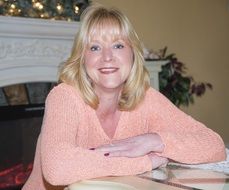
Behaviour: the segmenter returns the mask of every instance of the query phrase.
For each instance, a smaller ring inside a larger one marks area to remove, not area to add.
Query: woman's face
[[[107,34],[106,36],[102,36],[98,35],[94,36],[91,41],[86,48],[85,55],[85,65],[86,71],[92,81],[95,91],[120,90],[127,79],[130,73],[132,67],[133,61],[133,52],[127,41],[121,38],[116,38],[114,39],[111,35]]]

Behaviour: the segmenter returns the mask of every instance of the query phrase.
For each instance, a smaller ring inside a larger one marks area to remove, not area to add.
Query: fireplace
[[[28,177],[32,169],[36,143],[40,130],[42,123],[43,116],[44,110],[44,104],[46,97],[49,92],[53,87],[56,83],[44,82],[38,82],[34,83],[17,84],[8,86],[0,88],[1,97],[0,118],[0,150],[1,154],[0,161],[0,189],[4,189],[8,188],[15,189],[19,189],[24,183]]]
[[[71,49],[75,34],[79,26],[78,22],[57,21],[14,17],[8,17],[0,16],[0,107],[0,150],[1,154],[0,159],[0,190],[6,189],[13,190],[20,189],[28,177],[32,169],[32,165],[34,157],[36,143],[42,123],[45,99],[48,93],[57,82],[58,67],[68,58]]]

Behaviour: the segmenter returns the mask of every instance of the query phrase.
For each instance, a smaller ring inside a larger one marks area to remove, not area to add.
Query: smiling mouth
[[[117,72],[119,68],[113,67],[106,67],[98,69],[102,74],[111,74],[116,72],[116,70]]]

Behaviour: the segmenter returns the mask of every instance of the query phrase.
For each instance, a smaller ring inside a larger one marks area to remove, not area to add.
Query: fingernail
[[[105,153],[104,156],[109,156],[109,153]]]
[[[91,148],[88,150],[95,150],[95,148]]]

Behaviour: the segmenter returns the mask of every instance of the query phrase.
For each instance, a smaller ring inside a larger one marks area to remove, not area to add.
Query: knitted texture
[[[161,155],[182,163],[204,163],[221,161],[225,159],[225,149],[224,144],[220,136],[213,131],[191,117],[182,112],[161,94],[152,88],[148,90],[144,99],[141,103],[134,111],[126,112],[122,112],[119,122],[114,135],[112,139],[108,137],[101,126],[94,110],[83,101],[76,89],[66,84],[62,83],[53,89],[49,94],[46,100],[46,105],[41,132],[38,138],[33,170],[22,190],[52,190],[63,189],[64,186],[75,182],[81,180],[107,176],[135,175],[152,169],[152,165],[151,161],[147,155],[137,158],[115,157],[107,157],[100,153],[88,149],[95,147],[117,140],[146,133],[156,133],[160,135],[163,141],[165,148]]]

